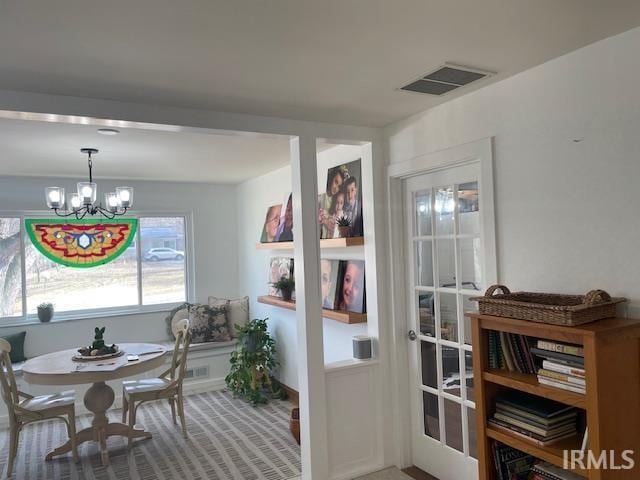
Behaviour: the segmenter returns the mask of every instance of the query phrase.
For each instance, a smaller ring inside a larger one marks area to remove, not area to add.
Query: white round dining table
[[[123,343],[118,345],[124,352],[122,356],[96,361],[75,361],[71,358],[77,353],[77,349],[64,350],[32,358],[25,363],[22,370],[24,378],[29,384],[50,385],[65,385],[92,384],[84,395],[84,405],[93,415],[92,426],[76,433],[76,445],[89,441],[99,442],[103,465],[108,464],[109,458],[106,441],[109,436],[128,436],[128,426],[124,423],[108,421],[107,411],[114,404],[115,392],[106,382],[112,380],[134,376],[156,368],[163,364],[166,347],[158,344],[142,343]],[[71,440],[50,452],[45,458],[48,460],[71,451]],[[141,428],[136,427],[133,432],[133,438],[151,438],[151,433]],[[128,355],[137,354],[139,360],[129,361]]]

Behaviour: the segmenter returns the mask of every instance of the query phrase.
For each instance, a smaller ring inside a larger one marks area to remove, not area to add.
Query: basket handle
[[[584,303],[588,305],[594,305],[609,302],[612,300],[610,296],[606,291],[602,290],[593,290],[588,292],[584,297]]]
[[[509,289],[506,286],[498,284],[497,284],[490,286],[486,291],[484,297],[491,297],[497,290],[501,290],[503,294],[509,294],[511,293]]]

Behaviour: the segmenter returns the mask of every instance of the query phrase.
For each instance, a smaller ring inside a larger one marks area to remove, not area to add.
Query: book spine
[[[497,348],[498,348],[497,344],[496,337],[497,332],[493,331],[489,331],[488,337],[489,341],[489,369],[495,369],[499,368],[498,359]]]
[[[577,356],[584,357],[584,348],[572,345],[556,343],[544,340],[538,340],[537,344],[537,348],[544,350],[567,354]]]
[[[586,382],[585,378],[577,377],[548,370],[544,369],[538,369],[538,375],[554,380],[558,380],[559,381],[584,387],[586,386]]]
[[[578,368],[560,364],[553,362],[549,360],[543,360],[542,365],[544,369],[560,373],[581,377],[585,377],[585,370]]]
[[[503,354],[504,352],[504,357],[507,368],[511,373],[516,371],[512,354],[508,340],[508,335],[504,332],[499,332]]]
[[[519,335],[520,342],[523,350],[527,367],[527,373],[534,374],[536,370],[532,354],[531,353],[529,343],[527,337],[523,335]]]
[[[586,389],[577,385],[571,385],[563,383],[559,381],[552,380],[545,377],[538,376],[538,381],[542,384],[558,388],[576,393],[584,394],[586,393]]]
[[[512,351],[514,355],[515,363],[516,368],[519,373],[525,373],[524,370],[522,355],[520,351],[518,343],[516,339],[516,335],[508,333],[507,335],[510,345]]]

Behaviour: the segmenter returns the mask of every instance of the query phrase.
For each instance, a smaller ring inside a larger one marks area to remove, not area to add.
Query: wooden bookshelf
[[[323,239],[320,240],[320,248],[340,248],[360,246],[364,246],[364,237],[349,237],[347,238]],[[294,250],[294,242],[274,242],[272,243],[257,243],[255,248],[266,250]]]
[[[367,315],[365,314],[343,311],[322,309],[323,317],[347,324],[367,323]],[[296,307],[295,300],[288,301],[278,297],[269,295],[260,296],[256,299],[260,303],[295,311]]]
[[[511,372],[504,370],[491,370],[483,373],[482,377],[484,381],[489,382],[543,397],[549,398],[556,401],[569,405],[584,409],[586,408],[586,395],[572,392],[544,385],[539,383],[536,375],[515,372]]]
[[[486,420],[494,413],[496,397],[507,389],[518,390],[583,409],[589,431],[589,449],[597,456],[603,451],[612,450],[617,453],[618,465],[622,462],[621,455],[624,450],[635,450],[636,467],[628,470],[580,470],[574,472],[590,480],[631,480],[640,478],[640,463],[637,453],[640,449],[640,337],[640,320],[619,318],[607,319],[577,327],[558,326],[469,313],[472,323],[474,349],[473,354],[477,427],[479,480],[497,480],[492,451],[492,443],[497,441],[563,468],[563,450],[580,450],[583,437],[578,436],[542,447],[519,437],[491,427]],[[579,394],[539,384],[535,375],[489,369],[489,333],[493,330],[582,345],[585,353],[586,395]]]

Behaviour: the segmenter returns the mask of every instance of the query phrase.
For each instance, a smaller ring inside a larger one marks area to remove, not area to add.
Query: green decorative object
[[[291,300],[293,291],[295,290],[295,281],[294,277],[287,277],[283,276],[276,282],[272,283],[272,286],[281,293],[283,300]]]
[[[103,338],[106,327],[98,328],[100,327],[94,327],[95,335],[94,340],[91,346],[79,348],[78,351],[82,356],[100,356],[113,354],[118,352],[118,348],[115,344],[109,345],[111,346],[106,345]]]
[[[94,219],[71,220],[67,219],[25,219],[25,229],[33,245],[39,252],[52,261],[65,266],[77,268],[89,268],[109,263],[125,252],[134,239],[137,228],[137,219],[100,220]]]
[[[7,341],[11,345],[10,358],[12,363],[22,362],[27,360],[24,354],[24,344],[26,335],[26,331],[8,335],[0,337]]]
[[[277,366],[275,342],[267,330],[267,319],[254,319],[242,327],[236,326],[238,345],[236,351],[232,352],[230,359],[231,369],[225,380],[227,386],[234,396],[239,397],[253,404],[253,405],[267,403],[270,398],[286,398],[286,394],[279,386],[275,388],[271,378],[272,370]]]

